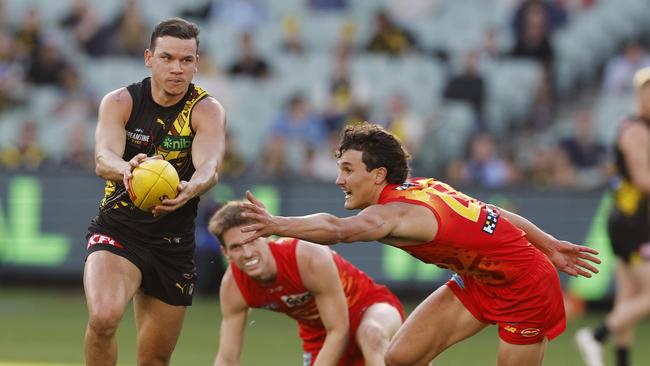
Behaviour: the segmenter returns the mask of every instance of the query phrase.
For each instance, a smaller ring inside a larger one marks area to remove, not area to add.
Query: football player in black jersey
[[[616,257],[616,292],[613,308],[599,327],[594,330],[583,328],[577,331],[576,338],[580,351],[587,366],[604,366],[602,345],[611,334],[616,351],[617,366],[628,366],[632,363],[630,355],[630,347],[633,343],[636,324],[644,317],[650,314],[650,150],[650,66],[636,72],[634,78],[637,102],[636,115],[627,118],[621,122],[614,148],[616,174],[612,186],[614,202],[608,221],[608,230],[613,252]]]
[[[108,93],[101,102],[95,138],[96,175],[106,180],[105,194],[97,216],[91,222],[87,237],[87,254],[84,272],[84,286],[89,316],[85,339],[86,365],[117,365],[116,332],[129,302],[133,300],[137,334],[137,365],[168,365],[180,333],[186,308],[190,305],[196,276],[194,262],[194,224],[199,196],[217,183],[219,166],[224,155],[226,119],[222,105],[199,87],[191,83],[199,61],[199,30],[196,25],[177,17],[161,21],[152,32],[150,47],[144,52],[144,61],[152,77]],[[145,159],[162,158],[168,160],[177,170],[181,180],[176,198],[164,200],[150,212],[141,211],[133,205],[127,192],[133,169]]]

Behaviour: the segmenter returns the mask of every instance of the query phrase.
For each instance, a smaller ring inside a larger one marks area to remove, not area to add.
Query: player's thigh
[[[501,340],[499,344],[498,357],[497,366],[519,366],[523,365],[530,366],[541,366],[548,341],[545,337],[541,342],[525,345],[521,345],[511,344]]]
[[[137,333],[137,339],[138,355],[139,365],[142,361],[159,360],[166,360],[168,363],[179,336],[182,328],[186,307],[182,306],[167,304],[154,297],[138,292],[134,298],[134,308]]]
[[[448,347],[465,339],[475,334],[484,328],[487,324],[480,322],[469,312],[448,286],[443,285],[425,299],[409,316],[393,338],[387,352],[386,359],[388,365],[425,365]]]
[[[394,335],[402,324],[402,317],[400,313],[395,307],[388,303],[375,303],[366,309],[354,336],[361,349],[377,348],[381,346],[381,342],[388,342]]]
[[[91,319],[96,317],[105,318],[120,318],[124,312],[128,303],[135,294],[141,283],[141,271],[131,262],[125,258],[105,250],[101,250],[90,253],[85,263],[83,280],[86,299]]]
[[[632,267],[631,269],[638,287],[639,291],[643,293],[644,296],[648,296],[650,293],[650,261],[646,260],[646,261],[640,263]]]

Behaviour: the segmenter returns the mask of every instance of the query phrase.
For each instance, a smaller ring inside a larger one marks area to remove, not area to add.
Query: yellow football
[[[178,174],[176,170],[168,161],[161,159],[151,159],[143,162],[133,169],[131,184],[129,188],[129,195],[134,205],[144,211],[150,211],[152,207],[158,204],[165,199],[170,198],[175,198],[178,192],[177,188],[180,182]]]

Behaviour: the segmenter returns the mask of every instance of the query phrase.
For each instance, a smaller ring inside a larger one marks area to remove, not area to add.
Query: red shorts
[[[399,311],[403,322],[405,318],[404,311],[400,302],[395,295],[384,286],[375,286],[375,288],[363,297],[363,300],[353,306],[349,310],[349,322],[350,326],[349,333],[349,343],[346,351],[337,366],[365,366],[365,361],[363,355],[357,344],[355,335],[365,312],[371,306],[378,303],[386,303],[392,306]],[[325,337],[325,330],[319,330],[323,335],[316,340],[311,340],[307,342],[303,342],[303,366],[311,366],[315,361],[319,352],[323,345]]]
[[[545,337],[551,340],[563,332],[566,325],[565,311],[562,292],[558,275],[554,265],[539,251],[526,274],[507,286],[491,286],[480,283],[469,277],[462,277],[455,275],[446,284],[476,319],[484,323],[497,324],[499,328],[499,337],[504,341],[511,344],[532,344],[540,342]]]

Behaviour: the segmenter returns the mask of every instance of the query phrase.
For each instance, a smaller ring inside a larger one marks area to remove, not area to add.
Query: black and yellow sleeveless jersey
[[[614,149],[614,160],[615,176],[613,180],[612,188],[614,195],[614,199],[615,209],[620,215],[629,219],[636,219],[646,227],[650,226],[648,210],[648,195],[633,184],[629,171],[627,167],[624,154],[618,145],[618,142],[622,131],[633,124],[641,124],[647,128],[650,128],[650,121],[646,121],[638,117],[631,117],[624,120],[619,127],[617,142]],[[650,154],[650,150],[646,153]]]
[[[151,79],[146,77],[143,81],[129,85],[127,89],[133,100],[132,112],[125,126],[126,134],[126,143],[123,159],[127,161],[139,153],[144,153],[149,156],[160,155],[175,167],[181,180],[189,181],[195,170],[192,161],[191,151],[194,134],[191,124],[192,110],[198,102],[209,95],[198,86],[191,84],[183,98],[177,104],[167,107],[163,107],[154,102],[151,92]],[[106,181],[105,194],[101,202],[98,216],[91,223],[88,231],[109,235],[127,245],[131,242],[167,248],[173,252],[186,250],[194,247],[194,225],[199,197],[193,198],[176,211],[154,218],[151,213],[142,211],[133,205],[122,182]]]

